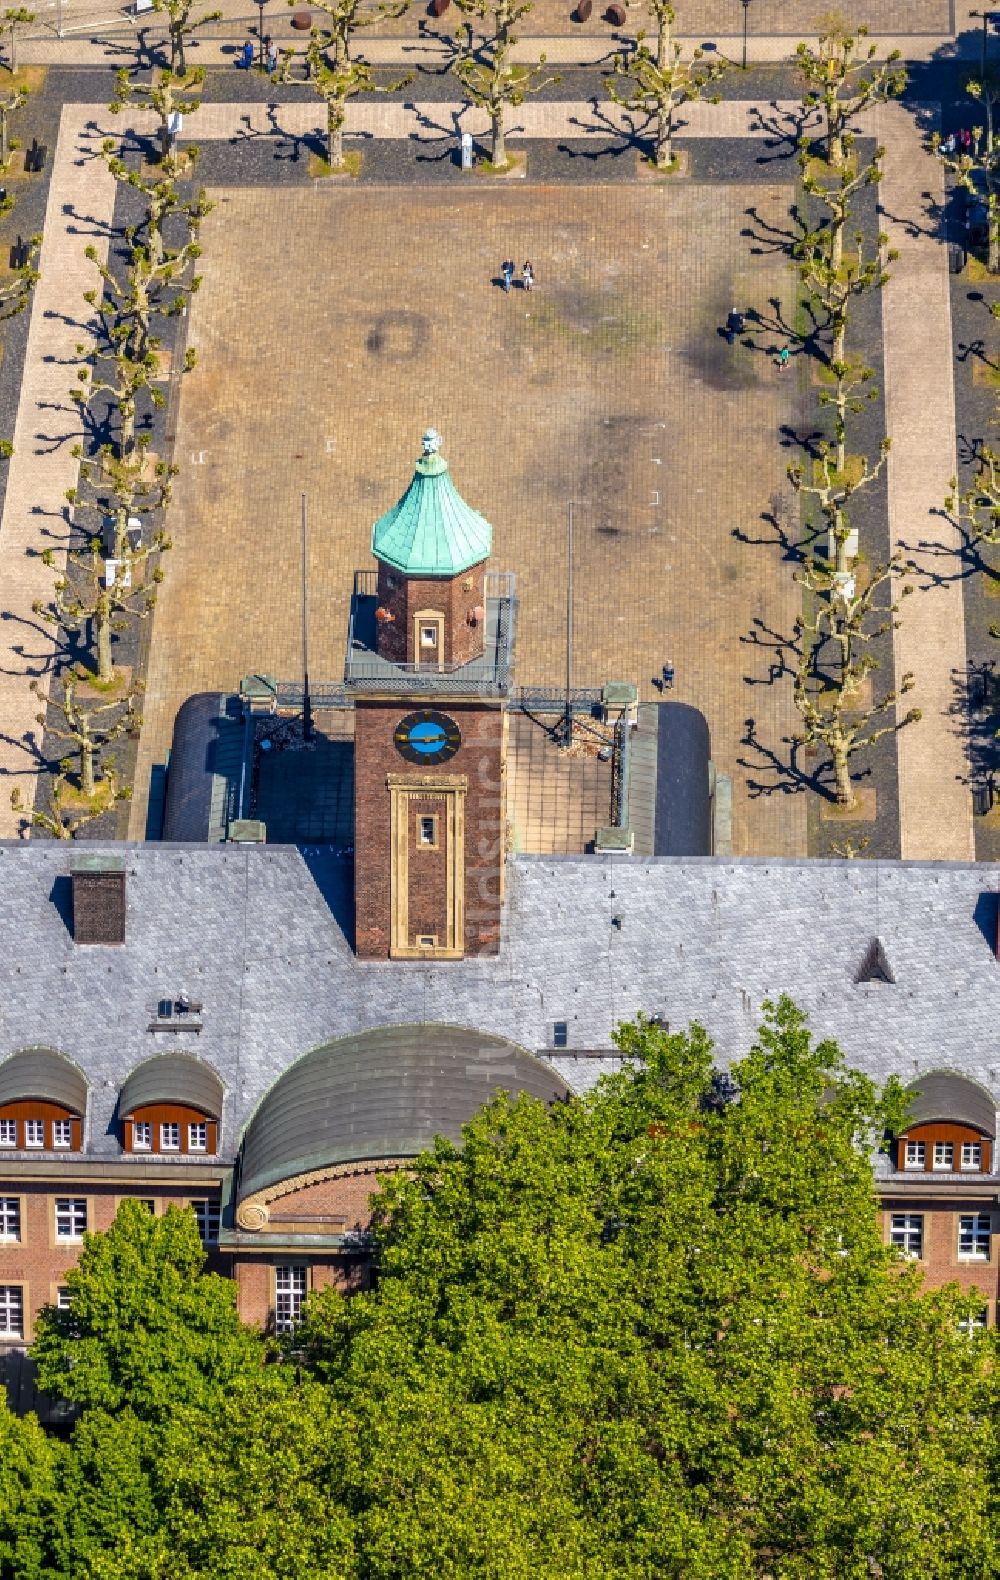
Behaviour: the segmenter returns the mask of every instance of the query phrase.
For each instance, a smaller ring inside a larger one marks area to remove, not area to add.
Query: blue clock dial
[[[457,752],[461,744],[461,735],[457,724],[448,716],[435,710],[427,709],[412,713],[400,720],[394,731],[394,743],[400,754],[410,762],[426,766],[439,764],[448,760]]]

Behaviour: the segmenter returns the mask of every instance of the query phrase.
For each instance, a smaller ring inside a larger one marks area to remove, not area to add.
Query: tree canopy
[[[995,1335],[959,1326],[978,1300],[953,1288],[924,1292],[918,1272],[882,1243],[871,1163],[886,1128],[900,1123],[902,1093],[847,1070],[835,1043],[814,1041],[794,1005],[770,1004],[752,1052],[721,1074],[704,1030],[670,1033],[643,1020],[618,1032],[627,1067],[587,1097],[553,1105],[498,1097],[466,1127],[461,1148],[440,1140],[407,1174],[385,1181],[374,1205],[380,1264],[374,1289],[348,1297],[326,1290],[308,1299],[305,1321],[281,1353],[238,1326],[232,1301],[202,1269],[190,1214],[155,1220],[130,1207],[107,1236],[90,1236],[73,1287],[72,1320],[47,1318],[37,1348],[43,1379],[84,1405],[70,1445],[55,1453],[30,1423],[6,1423],[16,1471],[0,1509],[0,1574],[177,1577],[187,1580],[277,1580],[289,1571],[356,1580],[434,1577],[763,1580],[989,1576],[999,1571],[995,1534],[997,1379]],[[29,1509],[23,1558],[10,1547],[11,1506]]]

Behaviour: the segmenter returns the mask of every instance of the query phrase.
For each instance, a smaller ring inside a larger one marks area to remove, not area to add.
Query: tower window
[[[419,815],[418,820],[418,846],[425,848],[436,848],[438,844],[437,816],[433,815]]]
[[[422,648],[436,648],[438,641],[438,633],[436,625],[422,625],[420,629],[420,644]]]
[[[417,939],[417,946],[421,948],[433,948],[437,946],[437,935],[419,935]]]

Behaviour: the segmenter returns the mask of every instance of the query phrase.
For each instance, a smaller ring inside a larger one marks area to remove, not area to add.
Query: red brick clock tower
[[[355,695],[355,915],[357,955],[367,958],[449,959],[496,952],[499,946],[506,833],[505,793],[506,697],[510,684],[515,603],[512,576],[487,570],[493,536],[489,523],[461,500],[440,451],[440,435],[429,429],[411,483],[397,504],[374,524],[371,543],[378,570],[356,574],[345,682]]]

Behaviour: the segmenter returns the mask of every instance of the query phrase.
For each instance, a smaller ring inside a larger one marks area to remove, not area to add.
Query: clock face
[[[434,766],[445,762],[455,755],[461,744],[461,735],[457,723],[448,716],[435,710],[426,709],[414,712],[401,719],[395,727],[394,742],[397,749],[407,761],[424,766]]]

